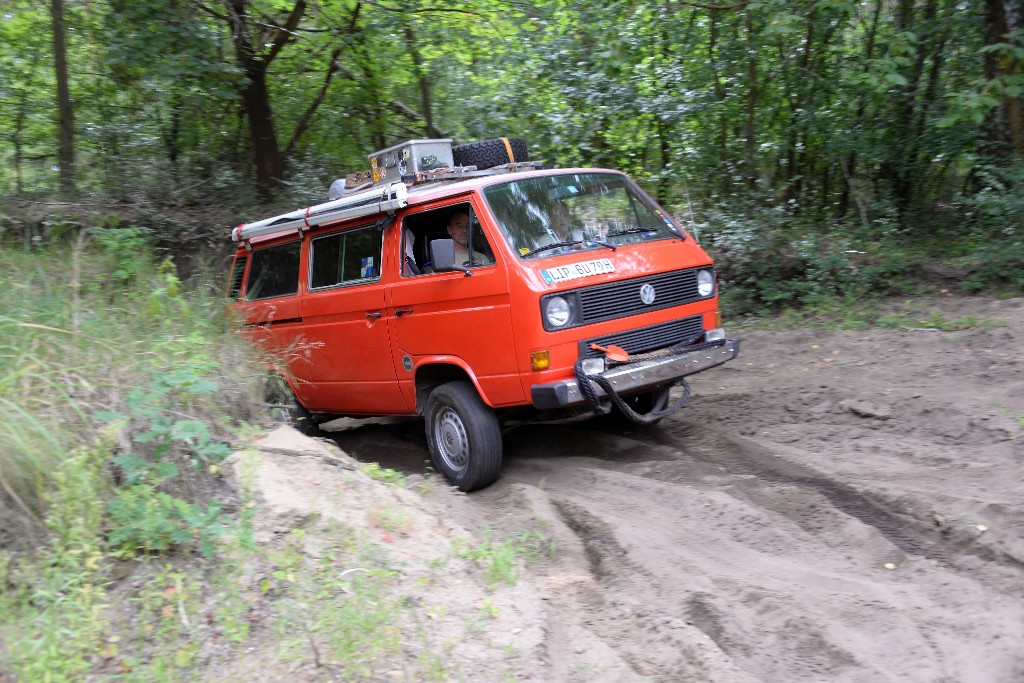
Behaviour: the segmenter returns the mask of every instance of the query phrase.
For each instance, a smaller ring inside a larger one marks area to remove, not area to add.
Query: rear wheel
[[[453,147],[453,160],[456,166],[475,166],[481,170],[509,163],[527,161],[529,157],[525,140],[518,138],[499,138],[469,143]]]
[[[427,440],[434,466],[450,483],[462,491],[467,492],[482,488],[494,482],[499,476],[502,460],[502,444],[500,428],[493,410],[484,403],[472,385],[464,380],[444,384],[432,391],[427,400],[425,415]]]

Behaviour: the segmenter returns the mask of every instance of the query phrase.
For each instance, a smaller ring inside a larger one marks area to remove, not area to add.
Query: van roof
[[[619,171],[603,168],[593,168],[574,167],[565,168],[530,170],[470,177],[462,180],[443,179],[407,185],[408,191],[408,206],[417,206],[446,198],[466,195],[488,186],[501,184],[517,180],[539,177],[579,173],[612,173],[618,175],[625,175]],[[238,247],[243,250],[246,241],[251,245],[277,240],[283,237],[297,234],[294,228],[286,227],[279,231],[254,236],[240,241]],[[367,223],[379,214],[371,214],[362,217],[345,219],[312,228],[315,232],[347,223]]]

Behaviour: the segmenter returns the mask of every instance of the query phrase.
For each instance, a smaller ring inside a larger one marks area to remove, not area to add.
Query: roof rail
[[[259,221],[240,225],[232,230],[232,240],[247,242],[255,237],[294,230],[301,235],[304,230],[347,219],[385,212],[391,212],[404,207],[408,204],[408,188],[404,183],[399,182],[368,190]]]

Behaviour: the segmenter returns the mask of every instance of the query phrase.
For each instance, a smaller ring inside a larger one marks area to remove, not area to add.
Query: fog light
[[[532,352],[530,357],[531,363],[531,369],[534,371],[540,371],[547,370],[550,366],[549,350],[538,351]]]
[[[724,340],[725,336],[724,328],[714,328],[706,331],[705,336],[705,341],[709,342],[713,341]]]
[[[587,358],[582,361],[581,366],[584,374],[589,375],[599,374],[605,370],[605,358]]]

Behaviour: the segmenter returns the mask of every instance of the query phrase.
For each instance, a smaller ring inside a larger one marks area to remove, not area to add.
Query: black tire
[[[481,170],[508,163],[528,161],[528,152],[526,142],[519,138],[498,138],[459,145],[452,149],[454,164],[458,166],[475,166]],[[512,152],[512,158],[509,157],[509,147]],[[508,146],[504,143],[508,140]]]
[[[502,461],[502,443],[500,427],[494,411],[484,403],[472,385],[466,381],[457,381],[444,384],[433,390],[427,400],[425,415],[427,442],[435,468],[453,485],[463,492],[468,492],[488,486],[499,477]]]
[[[265,392],[265,403],[271,418],[276,421],[285,422],[307,436],[315,437],[322,435],[315,417],[297,399],[284,377],[276,374],[268,377]]]

